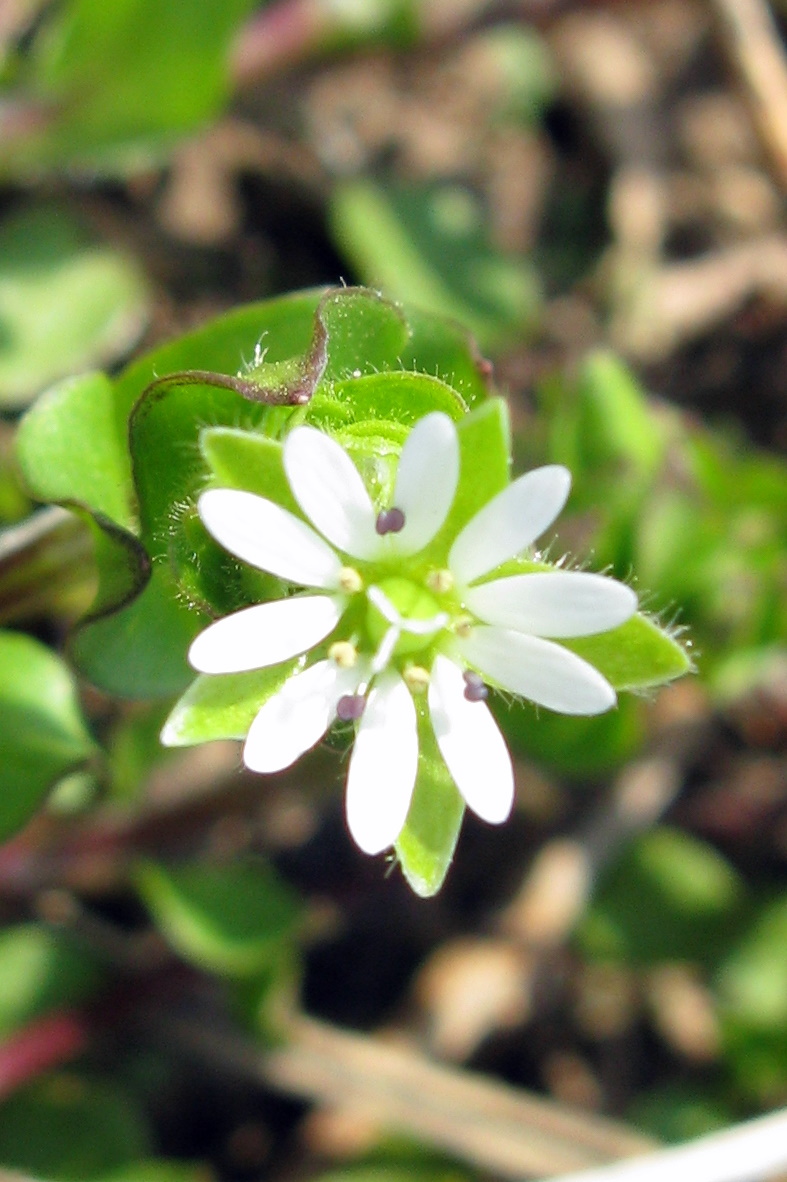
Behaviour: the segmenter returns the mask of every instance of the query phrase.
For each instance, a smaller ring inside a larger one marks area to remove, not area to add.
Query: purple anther
[[[397,533],[401,531],[405,523],[405,517],[403,511],[397,507],[393,507],[382,511],[378,514],[375,525],[376,531],[379,535],[384,535],[388,533]]]
[[[352,695],[344,695],[338,700],[336,711],[338,719],[344,722],[349,722],[358,720],[363,713],[365,707],[366,701],[363,695],[357,694]]]
[[[473,702],[484,701],[488,696],[488,688],[479,674],[468,670],[463,673],[463,677],[465,682],[464,697],[469,701]]]

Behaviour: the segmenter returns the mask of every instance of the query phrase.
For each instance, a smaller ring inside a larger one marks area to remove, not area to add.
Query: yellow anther
[[[329,657],[341,668],[346,669],[353,668],[357,661],[358,654],[355,646],[348,641],[338,641],[329,647],[328,653]]]
[[[359,592],[363,589],[363,581],[359,573],[353,568],[349,567],[345,567],[340,571],[339,578],[339,586],[341,590],[348,594],[355,594]]]
[[[454,623],[454,630],[457,636],[464,638],[469,637],[472,631],[474,620],[469,616],[461,616]]]
[[[430,681],[430,674],[428,670],[422,666],[413,664],[407,667],[402,674],[404,681],[413,692],[422,692],[427,689]]]
[[[446,593],[452,590],[455,584],[454,577],[450,571],[446,569],[439,569],[430,572],[426,579],[426,584],[429,590],[436,594]]]

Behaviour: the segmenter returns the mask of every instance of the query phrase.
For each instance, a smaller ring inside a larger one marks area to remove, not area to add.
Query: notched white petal
[[[511,759],[503,737],[487,706],[481,701],[468,701],[465,695],[466,684],[461,669],[446,657],[438,655],[433,664],[428,696],[432,726],[439,749],[451,775],[468,806],[480,817],[490,823],[502,823],[509,816],[513,801],[514,781]]]
[[[452,505],[457,487],[459,471],[459,445],[455,425],[445,413],[437,412],[428,415],[417,422],[405,441],[398,466],[393,504],[404,512],[405,524],[401,532],[393,537],[392,544],[397,552],[408,555],[416,553],[428,544],[442,526]]]
[[[381,676],[375,683],[360,722],[350,762],[347,784],[346,806],[348,827],[353,838],[361,849],[368,854],[380,853],[393,844],[404,826],[414,787],[418,761],[417,721],[412,697],[400,675],[392,671]]]
[[[283,687],[266,702],[258,713],[248,733],[243,752],[244,763],[252,771],[264,773],[278,772],[292,765],[299,757],[318,743],[334,720],[338,701],[345,694],[353,692],[357,684],[357,672],[340,668],[332,661],[321,661],[288,680]]]
[[[199,672],[210,674],[235,673],[271,666],[307,651],[326,637],[336,627],[344,607],[339,597],[304,596],[255,605],[241,610],[210,625],[192,643],[188,656],[190,664]]]
[[[338,557],[322,538],[304,522],[275,503],[246,491],[227,489],[212,489],[203,493],[198,500],[199,514],[209,533],[231,554],[249,564],[299,585],[329,589],[337,586],[342,564]]]
[[[598,670],[571,651],[552,641],[492,626],[477,626],[468,637],[456,639],[455,648],[463,659],[500,687],[557,712],[572,715],[594,715],[610,709],[616,702],[616,692]]]
[[[304,513],[320,532],[341,551],[358,559],[372,559],[380,553],[381,540],[375,529],[376,514],[360,474],[347,453],[338,442],[317,429],[304,426],[295,428],[285,440],[283,457],[285,470],[294,496]]]
[[[581,572],[556,571],[519,575],[500,579],[469,589],[465,595],[466,606],[478,617],[487,623],[513,629],[532,635],[556,638],[579,637],[603,632],[616,627],[628,620],[637,609],[637,597],[631,588],[611,578],[596,574]]]
[[[526,473],[500,492],[472,518],[454,541],[449,557],[449,567],[459,583],[466,584],[491,571],[502,563],[519,554],[534,542],[553,522],[565,505],[572,477],[567,469],[558,465],[550,465]]]

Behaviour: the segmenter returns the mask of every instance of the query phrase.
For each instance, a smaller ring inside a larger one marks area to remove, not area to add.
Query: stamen
[[[450,570],[444,569],[430,571],[426,579],[426,584],[429,590],[437,594],[445,593],[451,591],[456,583]]]
[[[339,700],[337,704],[336,712],[338,719],[344,722],[357,721],[362,715],[365,707],[366,701],[365,697],[360,694],[343,695]]]
[[[402,675],[405,682],[411,690],[416,693],[425,691],[428,687],[430,680],[430,674],[428,670],[422,666],[413,664],[407,667],[404,671]]]
[[[473,671],[468,670],[463,673],[463,677],[465,684],[464,697],[471,702],[485,701],[488,696],[488,688],[480,675]]]
[[[454,624],[454,630],[457,636],[463,638],[468,638],[471,634],[474,621],[472,617],[468,616],[462,616],[457,619]]]
[[[402,510],[396,507],[381,511],[378,515],[375,524],[376,531],[380,536],[390,533],[397,533],[401,531],[405,524],[405,516]]]
[[[338,581],[340,589],[348,594],[355,594],[359,592],[363,589],[363,581],[360,575],[354,568],[348,567],[343,567],[340,572]]]
[[[347,641],[338,641],[329,647],[328,654],[329,658],[333,660],[339,668],[348,669],[354,667],[357,661],[358,653],[354,645]]]

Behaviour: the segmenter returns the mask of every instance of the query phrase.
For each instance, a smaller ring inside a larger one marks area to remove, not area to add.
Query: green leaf
[[[219,866],[193,864],[167,867],[149,861],[140,865],[137,877],[140,891],[156,923],[181,956],[208,972],[243,978],[264,973],[275,964],[294,938],[300,915],[300,905],[296,898],[271,868],[259,860],[247,860]]]
[[[217,739],[245,739],[252,722],[262,706],[303,664],[303,660],[299,658],[292,661],[259,670],[236,674],[198,676],[177,703],[166,721],[161,737],[162,742],[168,746],[187,746]]]
[[[113,1170],[128,1166],[149,1152],[148,1136],[142,1116],[130,1096],[108,1078],[87,1079],[73,1074],[59,1074],[45,1078],[8,1099],[0,1107],[0,1162],[6,1167],[36,1177],[65,1182],[87,1182]]]
[[[147,555],[134,534],[133,488],[126,439],[127,428],[124,419],[118,417],[112,383],[102,374],[87,374],[61,382],[42,395],[20,422],[16,443],[18,462],[24,478],[33,495],[42,502],[55,502],[76,509],[90,522],[100,583],[92,610],[96,614],[111,611],[137,594],[147,581],[149,566]]]
[[[112,172],[148,163],[152,155],[214,116],[228,99],[230,87],[228,58],[231,40],[243,18],[254,8],[254,0],[192,0],[188,5],[161,3],[157,0],[69,0],[44,15],[25,61],[19,100],[35,99],[44,104],[37,121],[23,137],[7,138],[0,165],[20,171],[67,165]]]
[[[652,618],[639,613],[617,628],[597,635],[561,641],[563,645],[588,661],[602,673],[616,690],[643,690],[663,684],[691,671],[693,666],[686,649]]]
[[[747,929],[740,943],[721,967],[718,979],[720,1002],[726,1017],[732,1017],[753,1029],[765,1031],[780,1031],[787,1036],[787,894],[768,903]]]
[[[150,1159],[131,1163],[113,1170],[96,1178],[92,1182],[208,1182],[210,1176],[203,1164],[192,1164],[180,1161],[164,1159]]]
[[[65,933],[49,929],[40,924],[28,923],[10,927],[0,932],[0,962],[3,968],[0,978],[0,1038],[4,1038],[33,1019],[54,1009],[73,1006],[90,997],[101,984],[102,976],[95,961]]]
[[[578,936],[584,950],[597,959],[621,959],[645,965],[665,960],[712,961],[727,947],[743,917],[744,886],[735,869],[712,846],[669,826],[660,826],[636,840],[603,876],[594,900],[579,927]]]
[[[482,357],[471,333],[457,321],[429,313],[420,308],[407,306],[407,316],[411,337],[400,357],[402,369],[436,376],[457,391],[468,406],[472,407],[484,401],[493,393],[491,364]]]
[[[533,329],[538,314],[539,296],[535,272],[528,264],[495,251],[489,244],[478,203],[468,190],[455,185],[397,187],[365,181],[347,181],[335,188],[330,214],[334,237],[366,282],[379,285],[396,297],[469,326],[484,347],[491,348]]]
[[[26,209],[7,218],[0,226],[0,407],[18,407],[27,403],[48,384],[82,369],[112,363],[134,343],[147,318],[147,294],[145,282],[135,263],[110,247],[92,243],[65,209],[54,208]]]
[[[37,810],[47,793],[61,777],[81,766],[95,754],[96,748],[83,719],[73,678],[65,665],[53,652],[31,637],[13,632],[0,632],[0,762],[3,768],[3,789],[0,795],[0,840],[5,839],[24,825]]]
[[[423,898],[436,895],[442,885],[451,863],[458,838],[465,809],[464,803],[439,752],[429,723],[423,713],[419,718],[419,758],[415,789],[405,825],[395,843],[395,850],[406,880],[415,893]]]

